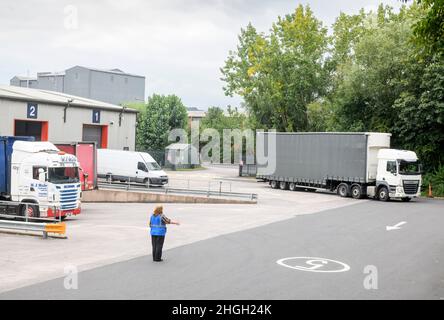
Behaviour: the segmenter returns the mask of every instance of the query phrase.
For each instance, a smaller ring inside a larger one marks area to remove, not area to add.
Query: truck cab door
[[[149,173],[147,168],[145,164],[142,162],[138,162],[137,167],[136,178],[137,182],[144,183],[148,181],[148,177]]]
[[[397,186],[400,178],[399,177],[397,166],[397,161],[395,160],[383,160],[385,161],[381,161],[381,167],[379,171],[381,174],[379,178],[378,176],[378,180],[385,182],[389,186]]]

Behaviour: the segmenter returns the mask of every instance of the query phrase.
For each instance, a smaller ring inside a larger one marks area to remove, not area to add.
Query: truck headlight
[[[396,189],[396,192],[399,193],[403,193],[404,192],[403,187],[399,187],[399,185]]]

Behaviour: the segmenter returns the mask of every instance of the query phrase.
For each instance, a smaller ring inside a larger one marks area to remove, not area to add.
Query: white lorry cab
[[[6,177],[1,198],[7,201],[15,202],[17,205],[16,214],[20,216],[39,217],[65,217],[79,214],[81,210],[80,200],[81,196],[81,189],[79,177],[79,164],[76,157],[61,151],[49,142],[16,141],[13,137],[8,140],[13,148],[4,148],[9,163],[2,167]]]
[[[126,151],[122,150],[98,149],[97,154],[97,162],[98,178],[105,178],[110,182],[114,181],[143,183],[147,185],[160,186],[168,184],[168,177],[156,161],[152,158],[150,154],[143,152]]]
[[[389,198],[399,198],[408,201],[411,197],[420,197],[420,187],[422,183],[421,178],[421,166],[418,160],[416,153],[412,151],[389,149],[381,149],[378,153],[378,164],[375,190],[379,190],[377,196],[380,200],[386,200]]]

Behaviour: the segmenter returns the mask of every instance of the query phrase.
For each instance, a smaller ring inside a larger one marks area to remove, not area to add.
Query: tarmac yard
[[[265,183],[258,183],[253,179],[238,179],[236,168],[213,167],[204,171],[170,173],[170,178],[188,178],[205,183],[209,179],[222,179],[230,182],[233,191],[252,192],[259,194],[258,204],[165,204],[164,211],[165,215],[181,222],[181,226],[170,226],[165,243],[164,262],[159,264],[152,263],[148,224],[148,218],[155,204],[105,203],[82,204],[82,214],[67,221],[67,239],[53,239],[0,233],[0,299],[61,299],[65,298],[108,299],[172,298],[181,299],[233,299],[386,298],[428,298],[439,299],[444,297],[444,236],[442,232],[444,201],[420,199],[410,203],[346,199],[330,194],[273,190]],[[332,259],[333,273],[312,272],[296,266],[301,264],[293,257],[317,257],[322,259],[307,261],[314,271],[321,271],[326,259]],[[363,284],[366,276],[365,269],[368,265],[376,267],[379,275],[378,289],[368,290]],[[77,290],[65,290],[64,285],[65,270],[79,270],[79,286]],[[333,268],[344,263],[348,270],[338,272]],[[386,228],[400,222],[406,223],[388,232]],[[165,289],[155,292],[149,289],[154,286]]]

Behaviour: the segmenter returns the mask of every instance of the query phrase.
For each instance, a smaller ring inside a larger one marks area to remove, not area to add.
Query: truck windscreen
[[[400,160],[399,163],[399,174],[404,175],[419,175],[421,171],[421,166],[419,162],[415,161],[410,161]]]
[[[71,183],[75,183],[79,182],[79,171],[77,167],[59,167],[55,168],[48,168],[48,181],[52,183],[58,184]]]

